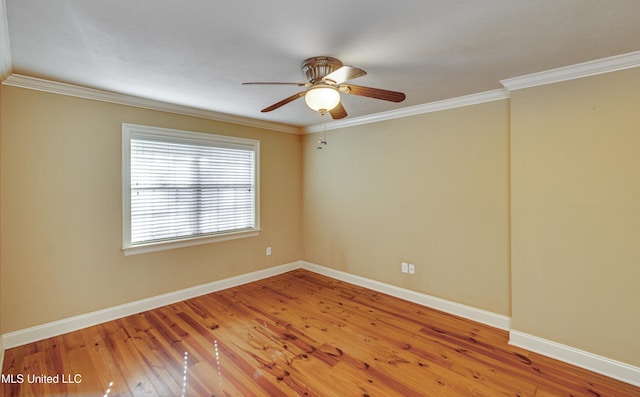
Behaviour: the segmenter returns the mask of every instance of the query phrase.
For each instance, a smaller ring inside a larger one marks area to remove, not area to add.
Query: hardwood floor
[[[2,390],[4,396],[60,396],[64,395],[109,396],[416,396],[640,396],[639,388],[508,345],[506,332],[303,270],[297,270],[279,276],[218,292],[9,350],[5,353]]]

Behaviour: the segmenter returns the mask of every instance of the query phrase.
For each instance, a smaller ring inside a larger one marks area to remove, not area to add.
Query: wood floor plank
[[[158,393],[156,389],[145,373],[149,370],[145,365],[141,365],[143,362],[139,354],[129,339],[129,335],[123,329],[120,321],[108,322],[112,327],[109,333],[110,345],[112,348],[111,354],[114,361],[118,363],[118,368],[122,375],[124,385],[116,384],[116,387],[126,386],[132,395],[136,397],[140,396],[157,395]],[[125,390],[119,393],[124,394]]]
[[[271,278],[217,292],[45,340],[6,350],[3,375],[81,374],[82,383],[2,383],[3,396],[103,395],[111,381],[110,396],[364,396],[468,396],[489,397],[500,396],[539,397],[562,396],[640,397],[639,388],[508,345],[507,332],[470,321],[370,290],[303,270],[297,270]]]

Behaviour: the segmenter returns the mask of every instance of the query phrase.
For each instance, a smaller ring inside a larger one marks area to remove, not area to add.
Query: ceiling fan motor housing
[[[343,64],[340,60],[330,57],[313,57],[305,60],[302,65],[302,69],[308,81],[312,84],[322,81],[322,78],[333,72],[343,66]]]

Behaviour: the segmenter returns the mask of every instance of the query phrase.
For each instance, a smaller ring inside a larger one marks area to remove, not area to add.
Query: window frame
[[[258,236],[260,231],[260,141],[251,139],[180,130],[123,123],[122,128],[122,247],[125,256],[198,245],[230,240]],[[205,235],[196,235],[146,243],[131,243],[131,139],[136,136],[146,137],[163,141],[226,147],[238,145],[244,149],[253,148],[254,154],[254,228],[246,230],[222,232]]]

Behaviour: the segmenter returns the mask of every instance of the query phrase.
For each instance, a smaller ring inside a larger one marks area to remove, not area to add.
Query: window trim
[[[184,247],[258,236],[261,230],[260,225],[260,141],[257,140],[197,132],[179,130],[123,123],[122,129],[122,250],[126,256]],[[254,178],[255,183],[254,196],[254,229],[219,233],[202,236],[188,237],[162,241],[138,244],[131,244],[131,149],[130,144],[132,135],[143,136],[147,135],[161,140],[199,143],[208,141],[224,146],[240,145],[244,147],[253,146],[255,155]]]

